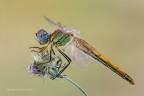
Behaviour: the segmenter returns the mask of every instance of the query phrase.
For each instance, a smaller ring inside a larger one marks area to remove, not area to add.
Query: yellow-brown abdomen
[[[128,75],[118,67],[111,63],[108,59],[103,56],[98,52],[97,52],[95,48],[90,45],[85,41],[79,38],[75,38],[76,43],[75,43],[77,48],[78,48],[82,51],[88,55],[92,57],[107,67],[120,76],[124,79],[126,80],[133,85],[135,85],[134,80]]]

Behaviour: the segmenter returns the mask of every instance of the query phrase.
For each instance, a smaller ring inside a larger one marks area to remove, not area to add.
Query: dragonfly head
[[[38,40],[38,41],[40,44],[41,45],[47,44],[48,40],[49,37],[48,32],[43,29],[40,29],[36,34],[36,36]]]

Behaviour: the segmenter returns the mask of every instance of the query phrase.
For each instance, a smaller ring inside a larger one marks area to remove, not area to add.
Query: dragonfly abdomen
[[[76,40],[76,47],[88,55],[92,57],[107,67],[120,76],[124,79],[126,80],[133,85],[135,84],[132,78],[123,71],[119,69],[120,68],[111,63],[108,59],[103,56],[98,52],[97,51],[97,50],[85,41],[79,38],[75,38]]]

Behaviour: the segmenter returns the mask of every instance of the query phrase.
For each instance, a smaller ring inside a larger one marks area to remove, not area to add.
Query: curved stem
[[[81,91],[84,95],[84,96],[88,96],[84,90],[76,83],[66,76],[62,75],[60,75],[60,78],[62,78],[70,82],[71,83]]]

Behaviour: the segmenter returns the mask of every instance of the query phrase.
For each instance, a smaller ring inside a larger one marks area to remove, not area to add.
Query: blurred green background
[[[39,28],[52,29],[52,27],[44,20],[42,16],[44,15],[50,18],[55,21],[58,21],[66,25],[81,31],[81,37],[92,45],[102,54],[109,59],[115,64],[132,76],[136,83],[136,86],[132,86],[127,82],[102,65],[98,62],[89,66],[85,68],[81,68],[73,63],[70,66],[64,73],[76,82],[91,96],[144,96],[144,79],[143,75],[144,71],[144,19],[144,0],[36,0],[0,0],[0,96],[83,96],[76,88],[66,81],[61,79],[51,80],[49,78],[45,78],[43,84],[43,79],[27,72],[27,67],[31,61],[31,54],[28,47],[33,46],[39,46],[35,38],[35,33]]]

